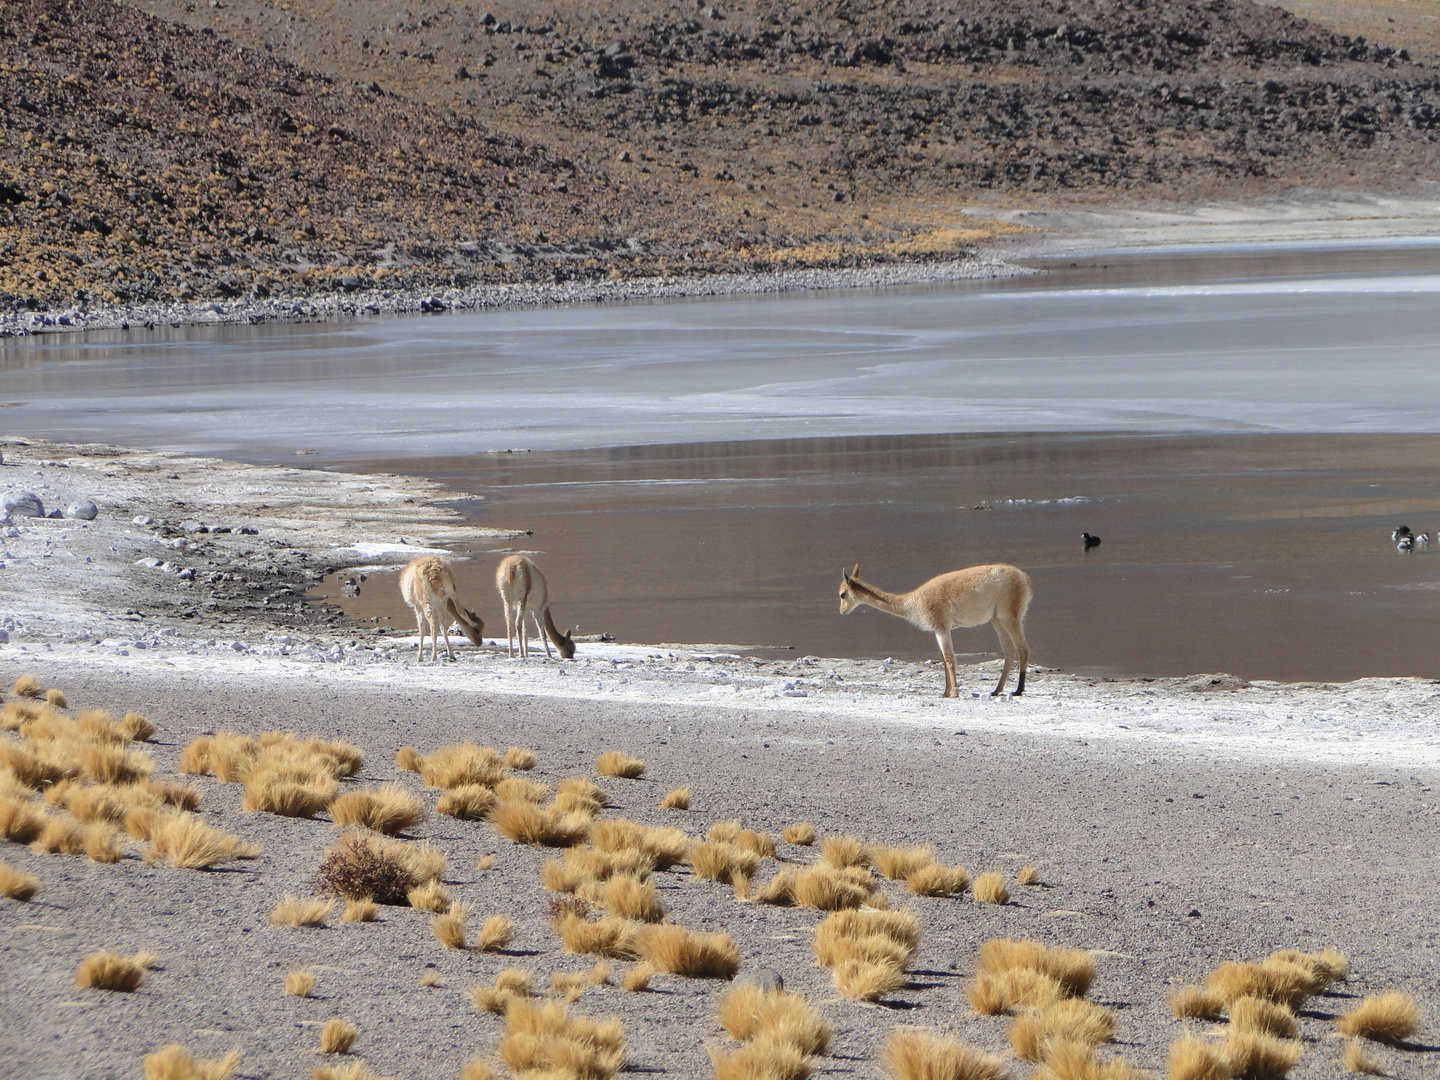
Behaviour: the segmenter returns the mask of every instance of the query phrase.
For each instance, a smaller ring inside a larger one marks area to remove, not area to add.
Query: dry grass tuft
[[[1283,1038],[1294,1038],[1297,1032],[1296,1018],[1290,1009],[1258,997],[1246,996],[1232,1001],[1229,1006],[1230,1024],[1236,1029],[1267,1034]]]
[[[143,1062],[145,1080],[230,1080],[241,1061],[241,1053],[235,1049],[221,1059],[195,1059],[186,1048],[178,1044],[170,1044],[146,1056]]]
[[[1224,1051],[1234,1077],[1246,1080],[1281,1080],[1298,1061],[1303,1051],[1299,1041],[1281,1039],[1268,1035],[1231,1029],[1224,1044]]]
[[[461,1070],[458,1080],[498,1080],[498,1076],[490,1065],[481,1058],[473,1058]]]
[[[523,969],[505,969],[499,974],[493,987],[476,986],[471,988],[472,1001],[478,1011],[503,1015],[511,1001],[527,999],[531,996],[530,981],[530,973]]]
[[[1346,981],[1349,973],[1349,963],[1345,956],[1333,948],[1327,947],[1318,953],[1310,953],[1297,950],[1284,950],[1273,953],[1266,959],[1265,964],[1298,964],[1311,970],[1314,978],[1317,991],[1334,983]]]
[[[517,999],[505,1011],[506,1033],[498,1048],[501,1059],[516,1077],[581,1078],[585,1080],[609,1080],[624,1064],[622,1027],[618,1019],[598,1020],[588,1017],[570,1015],[565,1005],[559,1002],[536,1003],[527,999]]]
[[[419,773],[423,766],[423,758],[413,747],[403,746],[394,754],[394,760],[397,767],[404,771]]]
[[[753,854],[761,858],[775,858],[777,851],[775,841],[766,833],[747,829],[738,832],[731,842],[734,847]]]
[[[333,900],[313,899],[303,899],[294,894],[286,894],[270,913],[269,920],[273,926],[305,927],[318,928],[324,926],[335,905]]]
[[[733,1038],[743,1042],[766,1037],[794,1046],[806,1055],[825,1053],[833,1033],[822,1017],[799,995],[781,990],[767,990],[753,984],[746,983],[735,986],[723,995],[718,1006],[718,1020]]]
[[[691,978],[711,978],[732,979],[739,969],[740,959],[735,942],[728,934],[694,932],[674,924],[646,924],[634,932],[634,947],[640,956],[656,970]]]
[[[1030,968],[1017,968],[995,973],[981,972],[967,991],[967,998],[978,1015],[999,1015],[1013,1013],[1017,1008],[1042,1009],[1065,997],[1064,987],[1051,976]]]
[[[1418,1028],[1420,1017],[1419,1007],[1411,996],[1397,991],[1390,991],[1383,994],[1366,996],[1359,1005],[1343,1014],[1337,1022],[1338,1029],[1344,1036],[1363,1038],[1393,1044],[1401,1043],[1410,1038]]]
[[[1170,993],[1168,1000],[1172,1012],[1177,1019],[1199,1019],[1209,1021],[1221,1020],[1226,1004],[1217,994],[1206,988],[1197,986],[1184,986]]]
[[[474,870],[482,872],[492,869],[496,864],[496,855],[492,853],[484,856],[477,860],[474,866]]]
[[[591,802],[600,807],[608,806],[609,798],[606,792],[583,774],[562,779],[557,786],[557,796],[570,796],[582,801]]]
[[[409,905],[416,909],[438,914],[447,911],[452,903],[451,899],[438,880],[432,880],[408,890],[406,897]]]
[[[513,923],[503,915],[495,915],[488,918],[483,925],[477,937],[475,948],[483,952],[498,952],[504,949],[512,940],[515,928]]]
[[[707,833],[707,838],[711,843],[720,844],[732,841],[741,831],[742,825],[738,819],[713,823]]]
[[[622,978],[621,985],[624,990],[630,992],[639,992],[647,990],[656,970],[649,963],[641,962],[630,967]]]
[[[796,871],[787,867],[779,870],[766,882],[758,886],[748,897],[749,901],[775,906],[790,907],[796,904],[795,891]]]
[[[728,842],[699,842],[690,847],[687,858],[698,877],[732,885],[738,876],[751,877],[759,866],[760,856]]]
[[[552,920],[552,926],[562,942],[565,951],[569,953],[594,955],[616,959],[632,959],[637,955],[635,940],[639,927],[631,921],[614,916],[607,916],[592,922],[573,909],[561,909]]]
[[[659,808],[664,809],[689,810],[691,804],[692,794],[690,787],[680,787],[667,792],[659,804]]]
[[[510,746],[504,756],[503,763],[506,768],[518,771],[528,771],[536,767],[537,757],[532,750],[517,746]]]
[[[590,830],[592,822],[589,816],[581,813],[564,813],[544,809],[528,801],[498,802],[490,816],[491,823],[500,834],[513,842],[535,846],[558,847],[569,847],[583,842]]]
[[[252,770],[247,779],[241,805],[247,812],[266,812],[288,817],[311,818],[331,805],[339,783],[330,776],[319,777],[312,783],[283,779],[274,773]]]
[[[1005,887],[1003,875],[995,870],[980,875],[973,882],[972,891],[975,898],[981,902],[999,905],[1007,905],[1010,901],[1010,895]]]
[[[495,793],[490,789],[480,785],[459,785],[447,790],[440,797],[436,806],[437,813],[463,820],[482,820],[488,816],[497,801]]]
[[[493,788],[503,779],[503,759],[495,749],[469,742],[439,748],[431,754],[422,757],[409,747],[402,748],[396,755],[397,764],[403,769],[418,772],[427,788],[446,789],[473,784]]]
[[[1004,1080],[1003,1064],[999,1059],[952,1038],[940,1036],[919,1028],[899,1027],[892,1032],[882,1052],[881,1059],[889,1076],[897,1080]]]
[[[1150,1080],[1152,1074],[1137,1068],[1123,1059],[1117,1058],[1102,1063],[1096,1058],[1093,1047],[1082,1043],[1061,1042],[1054,1045],[1041,1067],[1033,1076],[1033,1080]]]
[[[821,860],[832,867],[839,869],[851,867],[868,867],[870,863],[869,847],[861,838],[850,836],[834,836],[821,839]]]
[[[838,994],[848,999],[874,1002],[905,985],[905,976],[900,966],[891,961],[855,958],[843,961],[832,968],[832,975]]]
[[[1040,1011],[1022,1014],[1012,1023],[1008,1036],[1016,1055],[1025,1061],[1039,1062],[1044,1060],[1051,1046],[1062,1042],[1077,1043],[1092,1046],[1113,1040],[1118,1020],[1113,1012],[1084,999],[1071,998],[1059,1001]]]
[[[42,832],[30,845],[30,850],[37,854],[56,854],[79,855],[85,851],[85,829],[67,816],[61,816],[48,819]]]
[[[869,851],[870,864],[884,877],[893,880],[906,880],[918,871],[935,863],[933,850],[928,844],[923,846],[908,848],[889,846],[872,846]]]
[[[590,842],[596,850],[613,854],[630,852],[646,857],[656,871],[661,871],[686,860],[695,840],[677,827],[649,827],[624,819],[596,821],[590,829]]]
[[[104,864],[118,863],[124,854],[117,831],[109,823],[98,822],[86,826],[83,831],[82,842],[85,854],[93,862]]]
[[[397,905],[407,903],[410,890],[438,879],[444,868],[444,857],[433,845],[406,843],[370,833],[352,832],[342,836],[326,850],[317,874],[316,890],[351,900],[371,900],[379,903]]]
[[[465,928],[465,921],[471,910],[469,906],[461,903],[452,903],[446,912],[437,916],[431,920],[432,931],[437,939],[447,948],[461,950],[466,949]]]
[[[543,803],[549,795],[550,790],[548,785],[517,777],[507,777],[499,782],[494,789],[497,800],[504,802],[528,802],[538,804]]]
[[[601,755],[596,762],[596,769],[603,775],[620,778],[635,779],[643,775],[646,765],[642,760],[630,756],[620,751],[610,751]]]
[[[38,893],[40,885],[39,880],[32,875],[15,869],[3,860],[0,860],[0,895],[22,902],[28,902]]]
[[[307,998],[311,996],[316,985],[314,974],[306,970],[294,970],[287,973],[284,982],[284,990],[286,994],[303,998]]]
[[[0,798],[0,834],[8,841],[25,844],[31,843],[42,834],[46,826],[46,814],[29,800],[13,797]]]
[[[834,911],[859,907],[870,902],[875,893],[875,884],[869,873],[857,867],[841,870],[825,863],[818,863],[797,873],[793,880],[792,891],[795,902],[801,906],[823,911]]]
[[[1017,873],[1015,878],[1016,884],[1023,886],[1036,886],[1041,884],[1041,878],[1037,869],[1031,865],[1023,866]]]
[[[369,1068],[363,1060],[356,1060],[345,1066],[336,1066],[330,1065],[317,1067],[311,1071],[311,1080],[383,1080]]]
[[[1346,1069],[1351,1072],[1377,1076],[1384,1075],[1384,1069],[1382,1063],[1369,1056],[1363,1041],[1357,1038],[1353,1038],[1346,1041],[1341,1060]]]
[[[149,850],[146,856],[147,862],[166,861],[174,868],[205,869],[225,861],[258,857],[262,850],[259,846],[246,843],[233,835],[212,827],[192,815],[184,813],[162,813],[148,827]],[[130,826],[130,819],[127,815],[127,830]]]
[[[665,912],[658,899],[655,883],[627,874],[618,874],[611,877],[600,886],[593,900],[617,917],[644,922],[658,922],[664,918]]]
[[[813,844],[816,836],[814,826],[806,822],[801,822],[785,826],[783,830],[783,836],[786,843],[802,846],[808,846]]]
[[[34,675],[24,674],[17,678],[12,687],[12,694],[19,697],[34,699],[38,699],[44,696],[45,687]]]
[[[149,741],[157,731],[156,725],[143,715],[133,711],[128,711],[119,722],[116,729],[120,735],[128,741]]]
[[[1192,1034],[1186,1034],[1170,1046],[1167,1067],[1167,1080],[1230,1080],[1231,1074],[1229,1061],[1221,1048]]]
[[[74,977],[75,984],[80,987],[131,993],[140,986],[146,968],[153,959],[149,954],[141,953],[132,958],[123,957],[109,950],[87,956],[77,970]]]
[[[563,973],[557,972],[552,975],[551,986],[552,991],[564,997],[568,1003],[572,1003],[580,998],[585,990],[589,988],[591,984],[586,973]]]
[[[936,897],[961,894],[970,887],[970,876],[962,865],[948,867],[932,862],[917,869],[905,877],[907,890],[916,895]]]
[[[1293,1010],[1299,1009],[1310,995],[1320,988],[1314,971],[1310,966],[1284,961],[1262,963],[1228,962],[1217,967],[1207,981],[1207,988],[1228,1004],[1241,997],[1252,996],[1285,1005]]]
[[[1064,995],[1082,997],[1087,993],[1094,979],[1095,967],[1093,958],[1083,950],[1060,948],[1048,948],[1039,942],[1027,939],[992,939],[981,946],[977,971],[986,974],[999,974],[1015,970],[1032,970],[1053,978],[1061,987]]]
[[[378,906],[374,901],[367,899],[360,899],[356,900],[347,900],[341,919],[342,923],[370,922],[376,920],[378,913]]]
[[[813,1066],[808,1055],[788,1044],[762,1037],[747,1043],[734,1051],[728,1051],[716,1046],[707,1046],[716,1080],[804,1080],[812,1074]]]
[[[351,791],[334,800],[330,807],[330,814],[335,824],[341,826],[358,826],[392,836],[423,821],[427,813],[419,799],[395,783],[378,787]]]
[[[851,959],[892,962],[903,968],[911,961],[920,939],[920,924],[916,916],[910,911],[842,910],[830,914],[816,929],[811,949],[822,966],[832,967]]]
[[[59,709],[64,709],[68,708],[68,702],[64,693],[59,688],[51,688],[44,693],[44,698],[47,703],[53,707]]]
[[[417,982],[421,987],[430,988],[438,988],[442,985],[440,977],[438,973],[432,969],[426,971],[418,978]]]
[[[320,1052],[330,1054],[347,1054],[359,1035],[359,1028],[337,1017],[332,1017],[321,1030],[320,1045]]]

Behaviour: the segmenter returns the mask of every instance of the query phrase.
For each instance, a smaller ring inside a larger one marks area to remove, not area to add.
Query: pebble
[[[89,500],[81,500],[70,504],[64,509],[63,516],[68,519],[85,520],[93,520],[97,517],[98,509],[95,503]]]

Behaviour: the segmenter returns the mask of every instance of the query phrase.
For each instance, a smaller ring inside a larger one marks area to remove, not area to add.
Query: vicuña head
[[[855,579],[858,574],[858,562],[852,569],[847,571],[842,568],[842,580],[839,592],[841,614],[848,614],[855,610],[862,602],[858,596],[854,587]]]

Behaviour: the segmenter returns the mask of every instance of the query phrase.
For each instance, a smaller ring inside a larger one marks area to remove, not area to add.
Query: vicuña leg
[[[997,618],[992,624],[995,628],[1004,659],[1001,674],[996,687],[992,692],[991,696],[1000,696],[1009,677],[1017,650],[1010,636],[1009,632]]]
[[[548,637],[547,637],[541,624],[540,615],[537,611],[532,610],[530,613],[536,628],[537,635],[543,644],[547,658],[552,658],[552,654]]]
[[[448,620],[444,618],[444,613],[438,609],[438,605],[432,606],[431,615],[435,625],[432,629],[432,642],[436,645],[435,658],[438,663],[438,641],[435,636],[435,628],[438,628],[440,635],[443,636],[448,661],[453,661],[453,653],[448,638]]]
[[[423,608],[415,608],[415,614],[417,621],[417,633],[418,637],[417,654],[417,663],[423,663],[423,652],[426,633],[427,617]]]
[[[951,633],[949,629],[935,632],[944,663],[946,680],[945,690],[942,697],[947,698],[958,697],[958,687]]]

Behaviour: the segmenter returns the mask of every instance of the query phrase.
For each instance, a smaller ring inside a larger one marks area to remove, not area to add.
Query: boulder
[[[97,517],[98,509],[95,503],[89,500],[79,500],[68,505],[63,512],[63,516],[68,519],[92,521]]]
[[[739,974],[733,981],[738,984],[746,983],[754,985],[767,992],[778,992],[784,989],[783,978],[777,970],[761,967],[748,970]]]
[[[8,491],[0,500],[0,510],[8,517],[45,517],[43,504],[38,495],[27,491]]]

